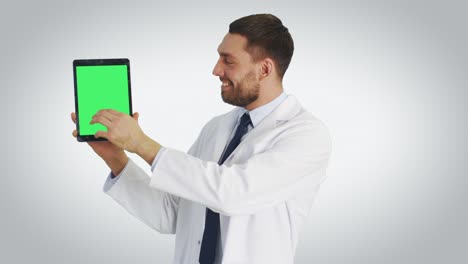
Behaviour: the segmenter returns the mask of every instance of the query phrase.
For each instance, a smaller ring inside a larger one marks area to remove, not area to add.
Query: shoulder
[[[293,126],[310,127],[314,127],[318,129],[324,130],[328,130],[323,121],[318,118],[306,109],[299,101],[295,96],[289,95],[287,99],[282,103],[283,108],[281,109],[279,114],[277,114],[278,120],[282,120],[288,123]]]
[[[330,131],[323,121],[314,115],[301,105],[299,105],[298,111],[288,120],[278,126],[278,127],[282,127],[281,131],[283,131],[282,135],[284,139],[285,138],[292,139],[303,146],[307,146],[315,148],[320,147],[322,150],[331,151],[331,138]]]
[[[302,106],[300,110],[297,114],[291,121],[304,124],[305,126],[314,127],[318,129],[324,130],[328,131],[328,129],[324,122],[313,114],[303,107]]]

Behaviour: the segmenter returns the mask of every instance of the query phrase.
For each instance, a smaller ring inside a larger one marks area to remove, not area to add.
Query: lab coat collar
[[[257,138],[262,136],[265,132],[270,131],[278,126],[287,122],[297,115],[301,111],[301,106],[297,99],[293,95],[288,95],[288,97],[275,109],[266,117],[255,127],[250,131],[245,136],[238,146],[228,158],[224,163],[229,163],[229,160],[241,149],[243,145],[247,144],[252,141],[255,142]],[[233,127],[236,123],[237,119],[236,119],[239,114],[237,111],[242,111],[242,108],[237,108],[236,111],[232,111],[230,116],[231,118],[230,122]],[[224,143],[226,144],[229,136],[232,129],[224,133],[227,135]]]
[[[301,106],[297,100],[294,96],[289,95],[276,109],[272,111],[270,115],[266,116],[259,124],[248,133],[246,135],[243,141],[245,141],[249,138],[254,138],[258,135],[262,134],[263,132],[268,131],[275,128],[279,125],[292,119],[300,110]]]
[[[248,111],[244,108],[241,108],[241,110],[239,114],[238,119],[240,119],[242,115],[246,112],[248,112],[250,116],[252,124],[252,127],[255,127],[277,107],[289,96],[283,92],[281,94],[271,101],[266,104],[265,104],[250,111]]]
[[[274,124],[274,121],[287,121],[293,118],[300,110],[301,106],[299,102],[295,96],[291,95],[285,95],[288,97],[281,103],[267,116],[263,119],[270,120],[265,122],[267,123]],[[227,121],[231,126],[235,126],[236,122],[247,110],[241,107],[237,107],[230,112],[225,116]],[[260,125],[265,120],[263,120],[257,124]],[[258,126],[253,126],[256,127]]]

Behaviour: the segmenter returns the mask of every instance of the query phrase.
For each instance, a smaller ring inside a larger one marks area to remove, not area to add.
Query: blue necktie
[[[210,264],[214,263],[215,256],[216,252],[217,240],[220,226],[219,219],[219,214],[213,211],[206,207],[205,229],[204,230],[199,259],[199,264]],[[249,115],[247,112],[240,118],[240,123],[237,128],[234,136],[231,140],[226,149],[219,162],[220,165],[224,163],[224,162],[230,155],[239,144],[241,140],[242,136],[246,134],[248,130],[248,125],[252,123]]]

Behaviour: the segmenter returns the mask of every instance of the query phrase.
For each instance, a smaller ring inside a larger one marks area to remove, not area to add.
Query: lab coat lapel
[[[248,133],[245,136],[238,146],[228,158],[224,163],[229,164],[231,159],[241,150],[244,145],[249,144],[254,144],[265,132],[270,131],[276,127],[276,126],[287,122],[297,115],[301,108],[301,106],[298,101],[294,96],[289,95],[275,110],[263,120],[254,128]]]
[[[230,112],[225,115],[217,124],[216,133],[213,138],[207,140],[215,140],[215,144],[214,149],[210,156],[211,156],[210,161],[218,162],[230,138],[232,131],[233,131],[238,119],[240,108],[235,108]]]

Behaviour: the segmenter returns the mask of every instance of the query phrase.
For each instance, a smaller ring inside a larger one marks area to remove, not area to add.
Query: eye
[[[233,61],[227,58],[224,58],[224,63],[229,65],[235,63]]]

